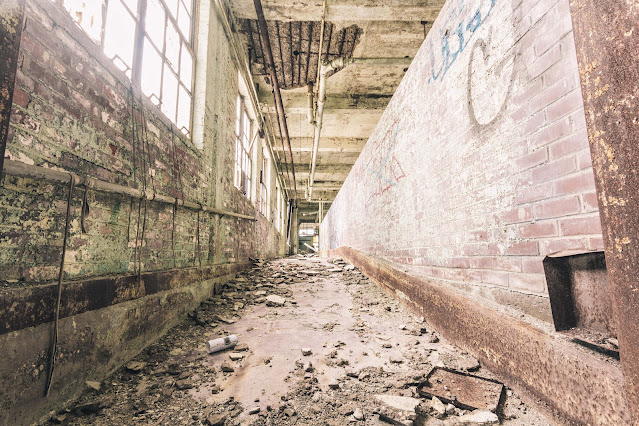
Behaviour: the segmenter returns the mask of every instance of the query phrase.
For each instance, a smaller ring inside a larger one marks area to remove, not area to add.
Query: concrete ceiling
[[[316,81],[322,12],[322,0],[262,0],[274,57],[293,150],[301,218],[303,222],[316,222],[318,218],[310,213],[318,211],[317,199],[327,201],[326,210],[334,199],[405,73],[406,65],[385,65],[351,64],[328,77],[324,120],[319,147],[312,202],[304,199],[309,177],[313,143],[313,127],[307,122],[307,83]],[[327,6],[326,25],[322,58],[332,59],[342,55],[351,55],[356,58],[414,58],[445,0],[329,0]],[[256,15],[252,0],[235,0],[230,3],[251,59],[251,68],[260,90],[260,99],[278,136],[277,120],[270,83],[266,72],[261,38],[257,32]],[[283,154],[281,140],[277,140],[276,146],[282,162],[290,157]],[[292,182],[288,182],[288,187],[293,188]]]

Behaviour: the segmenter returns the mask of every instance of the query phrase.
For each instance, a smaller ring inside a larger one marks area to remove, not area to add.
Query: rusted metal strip
[[[139,285],[136,274],[91,278],[79,281],[63,282],[63,294],[60,307],[60,319],[99,309],[158,293],[190,285],[196,281],[213,279],[240,272],[251,267],[251,262],[241,262],[204,266],[200,268],[188,268],[142,273]],[[10,332],[54,321],[54,313],[51,308],[56,302],[57,284],[48,284],[0,290],[0,306],[14,306],[14,309],[0,309],[0,335]]]
[[[13,98],[15,80],[17,69],[21,37],[25,13],[25,8],[26,0],[3,0],[0,4],[0,117],[0,178],[4,169],[4,160],[8,135]]]
[[[639,1],[571,0],[570,4],[585,113],[596,184],[613,310],[616,316],[620,355],[624,376],[624,383],[628,406],[639,420],[639,169],[637,165],[639,151]]]
[[[544,401],[548,407],[540,406],[541,410],[551,409],[559,424],[575,423],[580,424],[633,424],[625,399],[618,389],[623,377],[618,363],[587,352],[577,345],[511,316],[469,299],[451,289],[425,278],[411,275],[383,260],[368,256],[352,248],[343,247],[323,254],[347,259],[386,290],[394,295],[420,316],[424,316],[430,325],[444,335],[447,339],[471,353],[509,386],[514,388],[531,402]]]

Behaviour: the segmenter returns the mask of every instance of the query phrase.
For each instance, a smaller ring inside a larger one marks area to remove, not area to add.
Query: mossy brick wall
[[[7,152],[10,159],[71,172],[133,187],[153,189],[159,193],[250,215],[255,214],[255,206],[233,186],[235,98],[237,91],[237,72],[230,55],[230,48],[220,28],[212,29],[207,84],[216,98],[206,102],[204,149],[199,149],[146,100],[66,15],[47,0],[28,2],[26,24],[22,39]],[[135,244],[140,246],[144,272],[199,265],[197,243],[199,227],[199,253],[202,263],[237,262],[256,255],[263,242],[256,239],[256,224],[250,221],[223,217],[220,229],[215,229],[213,216],[179,207],[174,218],[172,206],[151,202],[141,203],[128,197],[88,191],[90,211],[86,219],[87,233],[81,232],[80,213],[84,189],[78,187],[73,194],[71,227],[65,270],[65,280],[134,272]],[[7,176],[0,191],[0,260],[1,280],[6,284],[48,282],[57,278],[68,191],[66,186]],[[280,254],[281,238],[271,223],[267,233],[269,247],[259,251],[272,257]],[[221,244],[215,253],[215,232],[221,232]]]

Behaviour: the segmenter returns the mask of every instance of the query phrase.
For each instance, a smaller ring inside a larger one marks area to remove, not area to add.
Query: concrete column
[[[4,0],[0,2],[0,59],[0,102],[0,178],[2,175],[6,146],[8,134],[18,60],[22,30],[23,26],[26,0]]]
[[[291,241],[290,254],[297,254],[299,249],[299,226],[298,207],[294,207],[291,222]]]
[[[618,326],[618,336],[626,396],[630,409],[634,411],[634,418],[639,419],[639,54],[639,2],[607,0],[571,0],[570,4],[587,125],[596,183],[608,273],[614,313]]]

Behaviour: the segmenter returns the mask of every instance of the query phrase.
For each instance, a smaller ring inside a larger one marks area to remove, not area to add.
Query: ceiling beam
[[[365,110],[372,109],[385,109],[393,95],[385,94],[359,94],[337,93],[335,94],[326,94],[326,101],[325,110],[356,109],[361,109]],[[307,107],[307,94],[299,92],[286,92],[282,94],[286,112],[293,111],[296,113],[306,113]],[[272,95],[263,91],[260,94],[260,102],[269,104],[269,112],[274,113],[275,109],[272,105]]]
[[[367,142],[367,138],[350,138],[328,137],[321,137],[319,152],[342,152],[357,153],[361,152]],[[292,148],[293,152],[311,152],[313,147],[313,142],[312,138],[298,137],[292,137],[291,140]],[[281,151],[281,147],[273,147],[277,150]]]
[[[395,0],[378,4],[371,4],[370,0],[350,0],[329,5],[325,19],[330,22],[345,21],[434,21],[446,0],[416,0],[412,1],[400,0]],[[322,19],[322,1],[303,0],[291,4],[290,0],[269,0],[268,4],[264,4],[264,14],[267,20],[294,21],[318,21]],[[234,0],[230,5],[235,16],[240,19],[257,19],[251,0]]]

